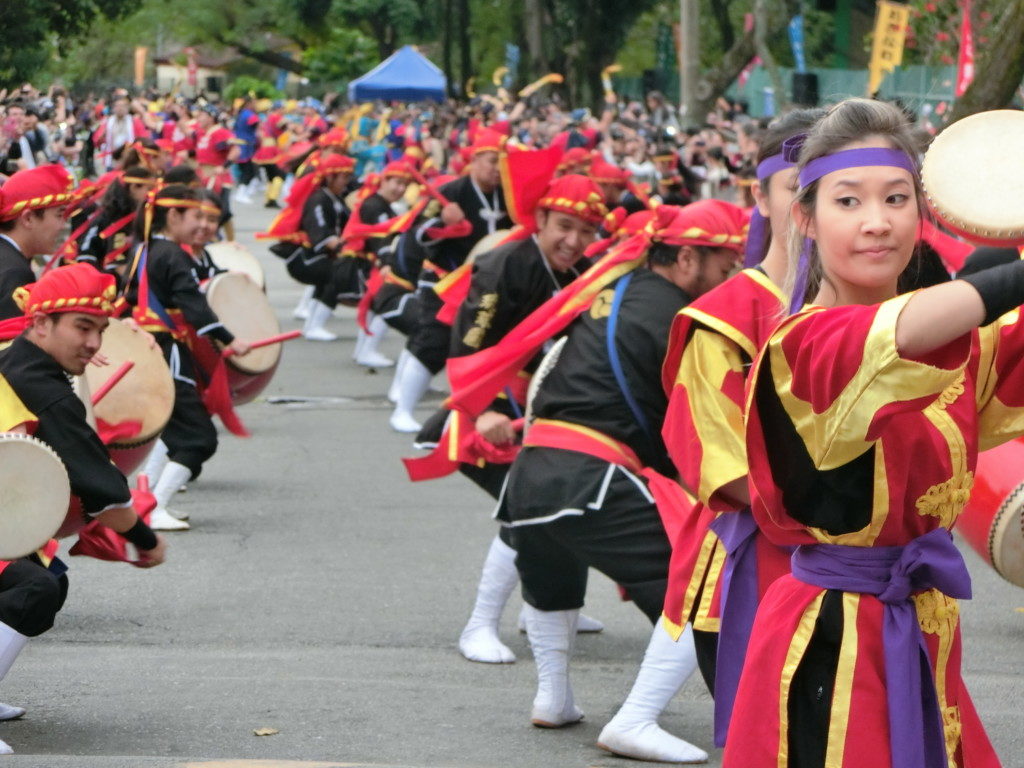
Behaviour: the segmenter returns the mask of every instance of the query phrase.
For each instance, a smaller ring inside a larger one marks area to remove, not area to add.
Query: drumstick
[[[302,335],[302,331],[295,330],[262,339],[249,344],[250,349],[254,349],[282,342],[296,338]],[[234,350],[229,347],[222,352],[223,357],[227,358],[236,354]]]
[[[435,199],[442,207],[449,204],[448,199],[438,191],[432,188],[428,182],[417,169],[410,166],[408,169],[414,180],[421,185],[423,189],[427,194]]]
[[[135,365],[134,361],[127,360],[118,368],[108,380],[103,383],[91,397],[91,405],[96,406],[109,392]]]

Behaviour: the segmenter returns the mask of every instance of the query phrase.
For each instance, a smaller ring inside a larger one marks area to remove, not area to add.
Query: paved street
[[[627,693],[651,629],[637,609],[620,602],[613,584],[596,574],[591,581],[586,612],[607,623],[604,634],[580,637],[573,666],[573,684],[587,716],[584,724],[559,731],[538,731],[527,722],[536,677],[524,637],[514,629],[521,601],[515,596],[504,617],[504,635],[520,662],[502,666],[472,664],[459,657],[455,642],[471,606],[480,566],[494,532],[489,498],[460,477],[412,486],[398,458],[412,453],[408,439],[387,429],[389,373],[371,374],[350,362],[355,312],[343,309],[330,327],[343,336],[336,344],[290,342],[277,376],[263,398],[239,411],[254,435],[246,441],[224,434],[220,450],[197,483],[174,504],[192,515],[193,531],[172,535],[168,564],[151,572],[76,557],[71,563],[71,594],[54,630],[30,644],[0,688],[0,699],[29,707],[23,721],[0,724],[0,734],[18,753],[5,761],[16,767],[89,768],[406,766],[410,768],[575,768],[636,765],[603,753],[593,746],[600,728]],[[970,553],[976,600],[963,606],[966,678],[1006,767],[1024,767],[1024,591],[1008,585]],[[271,218],[262,208],[249,205],[239,215],[239,238],[262,256],[268,274],[269,294],[286,330],[298,326],[289,316],[301,289],[251,235]],[[662,725],[706,748],[711,742],[711,700],[696,678],[674,702]],[[402,342],[391,335],[383,351],[396,358]],[[288,396],[298,401],[271,405],[267,398]],[[258,728],[277,729],[275,735],[255,736]]]

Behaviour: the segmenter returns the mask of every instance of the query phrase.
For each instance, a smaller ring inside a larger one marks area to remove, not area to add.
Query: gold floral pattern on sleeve
[[[919,514],[937,517],[943,527],[950,527],[955,521],[969,500],[974,481],[974,474],[970,470],[962,474],[956,475],[948,480],[930,487],[915,503]]]

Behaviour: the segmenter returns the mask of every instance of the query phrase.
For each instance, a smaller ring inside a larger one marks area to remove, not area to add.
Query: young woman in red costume
[[[853,98],[836,105],[809,134],[800,152],[792,252],[804,246],[793,296],[811,303],[778,326],[756,361],[748,389],[747,442],[754,516],[763,533],[776,544],[795,547],[791,572],[770,586],[758,609],[728,733],[723,765],[729,768],[832,766],[839,768],[986,768],[999,764],[963,684],[957,599],[970,597],[970,579],[949,532],[969,496],[978,451],[1024,433],[1024,393],[1017,364],[1024,351],[1024,333],[1015,310],[1024,300],[1024,261],[900,296],[901,278],[914,269],[915,245],[925,209],[911,130],[900,110],[881,102]]]

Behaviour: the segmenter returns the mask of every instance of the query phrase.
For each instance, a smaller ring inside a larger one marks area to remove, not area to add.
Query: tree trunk
[[[695,114],[703,115],[714,109],[715,102],[726,90],[755,56],[754,31],[745,33],[724,55],[716,67],[706,71],[697,86],[698,100]],[[790,18],[798,12],[798,3],[793,0],[786,0],[775,9],[778,13],[772,13],[769,8],[765,37],[770,38],[784,33]],[[780,97],[784,94],[778,94],[776,104],[781,107]],[[1019,3],[1024,0],[1014,0]]]
[[[458,0],[458,25],[460,52],[460,73],[462,84],[473,76],[471,50],[471,39],[470,35],[471,17],[469,0]]]
[[[461,88],[456,88],[452,66],[452,21],[451,17],[452,11],[452,0],[441,0],[442,28],[442,67],[448,83],[448,96],[457,93],[461,93]]]
[[[721,37],[721,45],[724,50],[729,50],[735,43],[735,30],[729,15],[729,8],[730,4],[729,0],[711,0],[711,7],[713,16]]]
[[[983,111],[1003,108],[1009,105],[1024,76],[1024,0],[1011,0],[1003,15],[993,26],[994,33],[989,43],[984,47],[982,56],[976,58],[975,78],[964,94],[956,100],[948,118],[947,125],[972,114]]]
[[[761,59],[769,75],[775,95],[775,104],[779,110],[785,101],[785,87],[776,61],[770,50],[767,42],[769,35],[774,36],[769,29],[770,24],[769,15],[769,0],[755,0],[754,7],[754,40],[756,53]]]
[[[546,72],[550,71],[549,64],[544,45],[543,23],[544,13],[540,0],[524,0],[523,16],[527,56],[520,77],[520,83],[530,82]]]

